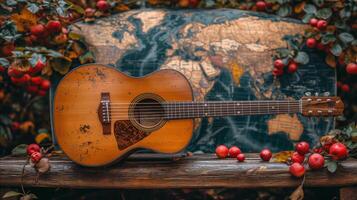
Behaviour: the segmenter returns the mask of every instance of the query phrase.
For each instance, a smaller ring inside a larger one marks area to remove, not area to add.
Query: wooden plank
[[[30,166],[26,166],[25,170],[24,181],[24,186],[42,187],[85,188],[121,188],[125,189],[146,188],[204,188],[225,187],[248,188],[285,187],[295,187],[300,184],[301,180],[294,178],[289,174],[287,164],[272,162],[268,163],[260,161],[257,154],[247,154],[247,160],[243,163],[239,163],[234,159],[216,159],[214,155],[210,154],[208,155],[195,155],[191,157],[168,159],[149,161],[147,157],[135,157],[111,167],[101,168],[85,168],[77,165],[65,158],[57,157],[51,157],[51,170],[48,174],[42,175],[36,184],[36,174],[34,169]],[[329,174],[326,170],[312,171],[308,171],[306,179],[306,186],[341,186],[357,184],[357,161],[352,159],[342,162],[341,166],[335,174]],[[25,162],[24,158],[14,157],[0,158],[0,185],[5,186],[18,186],[21,182],[21,173],[22,167]],[[251,171],[265,165],[266,169],[253,173]]]

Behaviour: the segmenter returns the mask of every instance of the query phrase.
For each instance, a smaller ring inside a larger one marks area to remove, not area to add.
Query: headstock
[[[313,96],[308,96],[306,97],[302,97],[301,100],[301,113],[305,116],[313,116],[317,117],[324,116],[337,116],[342,115],[344,109],[344,105],[342,101],[339,97]]]

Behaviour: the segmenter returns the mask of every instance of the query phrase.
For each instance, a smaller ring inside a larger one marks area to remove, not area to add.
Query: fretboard
[[[269,101],[216,101],[194,102],[168,102],[164,104],[165,112],[165,119],[180,119],[195,118],[210,117],[227,116],[250,115],[275,114],[279,114],[298,113],[301,109],[301,105],[299,101],[293,100],[271,100]]]

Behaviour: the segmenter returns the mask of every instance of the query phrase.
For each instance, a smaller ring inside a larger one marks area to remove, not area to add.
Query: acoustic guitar
[[[291,113],[299,113],[308,117],[314,116],[323,117],[341,115],[344,107],[343,102],[337,97],[321,97],[311,96],[303,97],[299,100],[232,101],[203,101],[197,102],[193,101],[193,92],[187,79],[180,73],[174,70],[161,70],[139,78],[128,76],[108,66],[96,64],[91,64],[76,68],[65,76],[60,82],[55,92],[53,112],[53,122],[54,130],[58,143],[66,155],[75,162],[84,166],[104,166],[124,158],[132,152],[140,148],[149,149],[163,153],[175,153],[184,149],[191,139],[194,128],[194,118],[252,115],[259,115]]]

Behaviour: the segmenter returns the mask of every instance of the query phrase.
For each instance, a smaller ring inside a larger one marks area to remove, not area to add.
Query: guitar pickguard
[[[143,139],[151,133],[140,130],[133,125],[132,124],[129,120],[120,120],[115,122],[114,127],[114,132],[118,146],[119,149],[122,150],[138,142]]]

